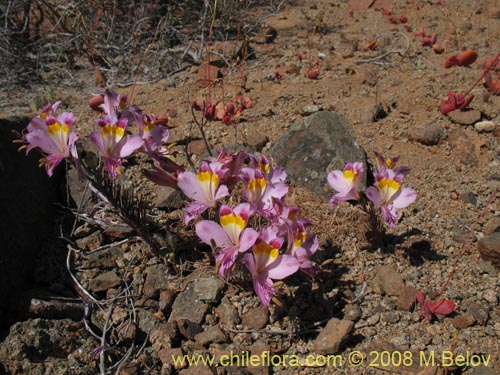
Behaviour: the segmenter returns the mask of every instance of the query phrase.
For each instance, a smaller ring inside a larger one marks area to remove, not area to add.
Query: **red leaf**
[[[454,302],[450,300],[444,299],[445,300],[430,301],[426,302],[429,306],[430,311],[434,314],[447,315],[448,315],[454,312],[456,306]]]
[[[477,52],[474,50],[467,50],[461,54],[457,57],[457,61],[459,66],[468,66],[475,62],[477,60],[478,56]]]
[[[453,55],[454,56],[448,56],[444,62],[444,67],[447,69],[452,67],[453,66],[458,66],[458,61],[457,56]]]

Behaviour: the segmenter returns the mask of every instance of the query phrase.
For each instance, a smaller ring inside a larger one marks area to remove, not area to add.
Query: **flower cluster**
[[[250,98],[242,95],[241,93],[236,93],[233,97],[231,101],[226,103],[220,102],[213,102],[209,100],[201,101],[193,101],[192,106],[193,110],[202,112],[204,118],[208,121],[220,121],[225,124],[229,125],[239,120],[244,110],[252,107],[252,102]]]
[[[375,181],[374,186],[370,186],[361,192],[361,184],[365,170],[361,162],[347,163],[343,170],[335,170],[329,173],[327,177],[328,182],[332,188],[338,192],[331,198],[330,203],[332,206],[339,203],[347,201],[358,201],[362,199],[362,193],[371,201],[376,208],[381,210],[382,216],[385,222],[388,223],[390,228],[394,228],[399,219],[397,210],[406,207],[415,201],[416,197],[416,193],[414,189],[402,187],[403,178],[409,173],[409,168],[405,166],[395,167],[400,157],[386,158],[375,151],[374,175]]]
[[[169,135],[166,125],[168,118],[164,117],[158,118],[154,115],[144,114],[140,108],[127,105],[128,98],[111,90],[105,90],[103,94],[93,97],[89,102],[89,106],[95,111],[101,114],[95,121],[100,130],[89,133],[88,138],[96,147],[109,174],[113,181],[122,171],[123,160],[135,152],[142,152],[157,160],[161,160],[161,156],[166,152],[163,146]],[[75,142],[80,138],[71,129],[76,118],[72,112],[64,112],[56,117],[55,113],[61,102],[59,101],[53,104],[49,104],[44,107],[39,115],[34,117],[28,125],[22,140],[26,145],[27,153],[34,148],[40,150],[44,156],[39,163],[45,166],[49,176],[53,175],[53,170],[63,159],[70,158],[77,164],[78,156]],[[127,134],[127,126],[136,123],[138,130],[138,135]]]
[[[190,222],[208,209],[218,208],[218,220],[201,220],[196,223],[195,228],[196,233],[201,240],[212,248],[219,274],[223,278],[229,277],[231,270],[238,261],[245,266],[252,276],[254,289],[264,307],[268,306],[271,300],[277,293],[273,285],[273,280],[280,280],[300,270],[313,278],[318,268],[310,259],[318,248],[318,241],[316,236],[307,230],[311,223],[306,219],[298,217],[298,207],[288,206],[284,201],[289,187],[285,184],[286,174],[282,168],[272,167],[268,159],[263,155],[259,156],[243,152],[228,153],[224,150],[215,158],[208,158],[201,163],[197,173],[185,171],[178,174],[178,186],[190,200],[185,210],[185,224]],[[238,201],[233,208],[228,201]]]

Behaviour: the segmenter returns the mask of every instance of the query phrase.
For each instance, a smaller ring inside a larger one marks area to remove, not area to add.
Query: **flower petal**
[[[410,188],[402,188],[401,192],[397,198],[392,202],[392,205],[396,208],[404,208],[414,202],[417,196],[417,195],[416,191]]]
[[[213,221],[205,220],[201,220],[195,227],[196,233],[201,240],[208,245],[212,245],[213,240],[218,247],[227,247],[233,245],[230,240],[227,234],[219,224]]]
[[[327,180],[331,187],[336,191],[341,193],[345,193],[349,191],[352,187],[349,185],[344,177],[343,172],[339,170],[335,170],[331,172],[327,175]]]
[[[365,190],[365,194],[370,201],[372,201],[375,206],[376,207],[380,207],[381,201],[380,194],[379,190],[375,187],[374,186],[370,186]]]
[[[239,251],[244,252],[254,245],[256,241],[259,236],[259,233],[252,228],[246,228],[242,233],[240,239]]]
[[[284,254],[279,256],[268,268],[268,277],[272,279],[280,280],[296,272],[299,267],[299,263],[297,259],[293,256]]]
[[[132,136],[128,135],[123,137],[120,141],[116,146],[116,151],[120,158],[126,157],[130,155],[135,151],[143,146],[144,141],[141,137],[137,136]]]

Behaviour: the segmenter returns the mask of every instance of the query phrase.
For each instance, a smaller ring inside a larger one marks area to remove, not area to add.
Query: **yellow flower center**
[[[258,242],[254,247],[253,252],[256,259],[256,268],[258,272],[259,272],[270,264],[275,261],[275,260],[279,255],[279,249],[277,249],[273,246],[265,242]]]
[[[266,180],[263,178],[257,178],[249,181],[249,185],[248,188],[250,191],[260,190],[261,191],[265,189],[266,185]]]
[[[356,171],[349,169],[343,171],[343,175],[345,180],[352,184],[353,181],[357,174]]]

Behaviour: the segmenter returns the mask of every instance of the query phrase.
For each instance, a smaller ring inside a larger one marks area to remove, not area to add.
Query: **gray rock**
[[[409,140],[415,141],[427,146],[437,145],[444,136],[445,135],[444,128],[441,124],[433,123],[428,125],[422,126],[418,126],[410,128],[408,135]]]
[[[291,181],[314,192],[325,195],[331,192],[326,180],[327,174],[334,169],[342,169],[347,162],[356,161],[362,161],[366,165],[366,153],[357,142],[351,125],[340,115],[333,112],[322,111],[303,119],[301,123],[296,124],[271,148],[270,153],[277,165],[285,168]]]
[[[300,114],[303,116],[308,116],[315,113],[321,111],[323,108],[321,106],[317,105],[307,105],[303,107],[302,107],[300,111]]]
[[[194,291],[202,301],[216,303],[220,300],[225,285],[223,281],[217,278],[213,277],[214,278],[207,278],[195,279],[193,283],[193,287]]]
[[[477,303],[473,303],[467,308],[467,312],[469,312],[474,318],[478,324],[483,325],[488,321],[489,317],[489,310],[488,306],[483,304]]]
[[[185,290],[178,294],[172,306],[172,311],[168,320],[173,321],[180,319],[188,319],[198,324],[202,323],[209,307],[207,304],[202,301],[198,294],[194,291],[193,284],[190,283]]]
[[[352,331],[354,327],[354,322],[347,320],[340,320],[336,318],[332,318],[323,329],[315,340],[314,343],[315,352],[322,354],[333,354],[338,353],[342,343],[346,340]]]
[[[453,122],[457,124],[466,125],[471,125],[477,122],[481,119],[481,112],[478,110],[469,110],[467,111],[456,110],[449,112],[447,115],[450,119]]]
[[[139,331],[144,335],[149,336],[149,333],[156,329],[157,329],[161,326],[161,322],[152,312],[142,309],[138,309],[136,313],[137,314],[138,326]]]
[[[242,322],[243,326],[249,329],[257,330],[263,328],[267,325],[268,321],[268,310],[261,307],[257,307],[252,309],[251,309],[244,313],[242,317]]]
[[[466,132],[460,129],[449,132],[448,138],[448,142],[453,151],[455,156],[462,164],[469,165],[477,165],[477,159],[475,153],[475,146],[473,142],[469,137]]]
[[[385,294],[394,296],[398,296],[404,291],[405,285],[402,275],[397,271],[396,271],[392,265],[387,265],[378,267],[375,278],[373,282],[373,287],[376,292],[380,294]]]
[[[82,261],[82,266],[85,268],[112,268],[116,266],[116,260],[123,256],[123,251],[119,246],[114,246],[103,251],[91,252],[85,254],[85,257]]]
[[[198,345],[202,347],[206,347],[212,343],[222,343],[228,341],[226,336],[219,326],[210,326],[209,328],[202,332],[195,335],[195,340]]]
[[[161,291],[168,288],[168,267],[164,264],[158,264],[147,267],[145,271],[146,276],[143,288],[143,293],[146,297],[156,299],[159,297]]]
[[[478,249],[481,256],[483,260],[491,262],[499,271],[500,269],[500,232],[494,232],[478,241]]]
[[[117,275],[115,271],[110,271],[99,275],[90,281],[90,286],[89,284],[90,289],[94,292],[101,292],[120,285],[122,279]]]
[[[216,309],[215,313],[219,318],[219,323],[227,327],[234,327],[240,323],[240,318],[238,313],[235,307],[225,298],[224,298],[221,303]]]
[[[92,251],[96,249],[102,245],[103,239],[101,232],[98,230],[85,237],[76,240],[76,243],[79,249],[90,251]]]

